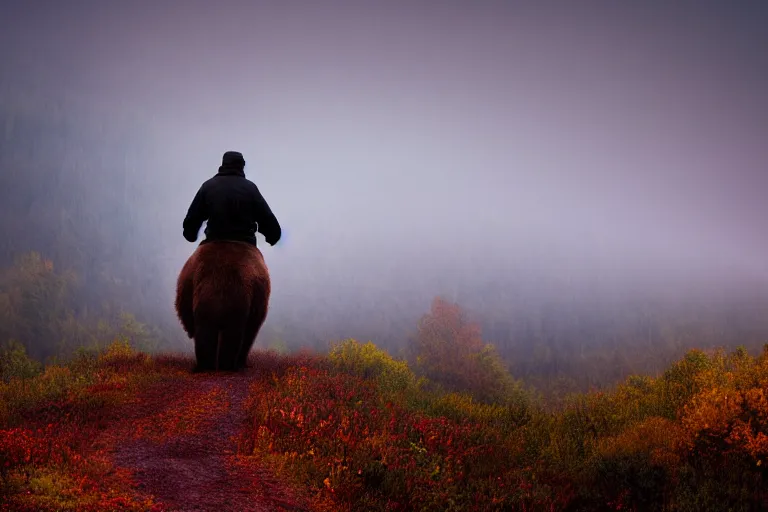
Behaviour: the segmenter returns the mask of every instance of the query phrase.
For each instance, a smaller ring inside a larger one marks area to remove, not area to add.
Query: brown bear
[[[175,306],[180,321],[189,338],[193,338],[195,343],[196,371],[236,371],[246,366],[248,354],[262,325],[266,318],[271,290],[270,276],[261,251],[251,244],[234,241],[211,241],[200,244],[184,265],[178,277]]]

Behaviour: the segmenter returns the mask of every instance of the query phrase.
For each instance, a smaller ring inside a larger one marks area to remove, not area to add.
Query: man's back
[[[240,153],[229,151],[224,154],[221,167],[216,175],[202,184],[191,204],[183,223],[184,237],[191,242],[195,242],[203,222],[208,221],[205,232],[206,241],[219,240],[230,240],[241,241],[256,245],[255,231],[261,232],[269,245],[274,245],[281,238],[281,227],[256,185],[245,177],[244,171],[245,161]]]

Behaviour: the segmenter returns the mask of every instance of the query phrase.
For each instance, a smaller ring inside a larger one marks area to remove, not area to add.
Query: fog
[[[104,173],[80,190],[86,208],[107,186],[124,187],[133,213],[92,213],[104,228],[97,244],[136,249],[140,268],[154,268],[160,278],[140,286],[171,318],[175,277],[194,247],[181,237],[181,222],[198,187],[217,171],[223,151],[236,149],[246,156],[246,176],[257,184],[283,227],[284,237],[274,248],[258,238],[273,278],[273,296],[264,336],[299,328],[320,340],[347,336],[392,339],[411,327],[436,295],[444,295],[482,313],[490,309],[509,316],[553,297],[599,295],[601,305],[643,293],[764,285],[768,279],[765,192],[768,188],[768,9],[760,2],[641,2],[631,6],[614,2],[352,2],[237,2],[170,1],[4,0],[0,8],[0,84],[11,107],[61,105],[70,130],[95,133],[92,146],[37,147],[52,162],[81,162],[90,158]]]

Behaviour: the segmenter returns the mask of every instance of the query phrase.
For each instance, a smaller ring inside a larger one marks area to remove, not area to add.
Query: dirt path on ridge
[[[308,510],[305,502],[268,471],[250,464],[246,466],[235,464],[238,434],[245,425],[246,418],[244,407],[249,385],[253,380],[253,370],[238,374],[211,374],[189,375],[153,386],[139,396],[135,404],[125,409],[108,434],[111,438],[113,462],[116,468],[128,470],[142,493],[151,495],[168,509],[174,511],[259,512]]]

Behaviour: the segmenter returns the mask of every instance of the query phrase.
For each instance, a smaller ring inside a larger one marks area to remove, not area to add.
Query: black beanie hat
[[[242,153],[235,151],[228,151],[223,154],[222,161],[222,167],[231,168],[238,168],[242,169],[245,165],[245,161]]]

